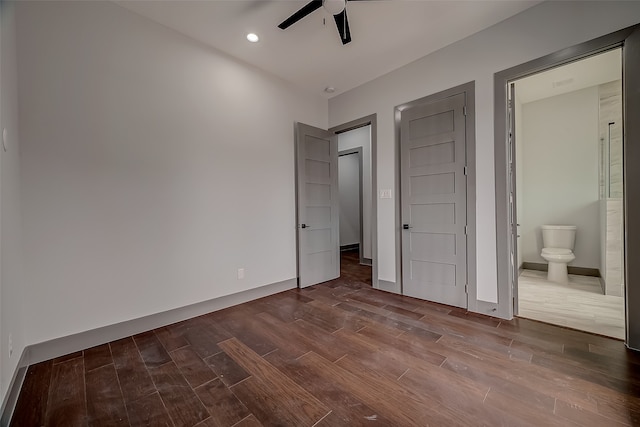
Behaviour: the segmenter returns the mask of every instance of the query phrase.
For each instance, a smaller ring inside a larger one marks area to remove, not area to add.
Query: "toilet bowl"
[[[574,247],[576,230],[577,226],[555,225],[542,225],[542,232],[544,248],[542,250],[541,255],[548,263],[548,273],[547,277],[549,281],[565,284],[568,282],[567,264],[575,260],[575,256],[572,251]]]
[[[548,263],[548,270],[547,279],[553,282],[567,284],[568,280],[567,264],[575,260],[575,256],[571,250],[558,248],[543,248],[541,255]]]

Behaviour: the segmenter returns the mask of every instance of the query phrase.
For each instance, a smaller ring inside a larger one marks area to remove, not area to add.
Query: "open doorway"
[[[640,25],[635,25],[564,49],[531,61],[500,71],[494,75],[495,190],[496,214],[496,253],[498,296],[497,316],[510,319],[516,311],[517,289],[514,283],[518,270],[515,241],[518,233],[515,212],[515,176],[509,119],[507,94],[510,83],[521,78],[592,56],[622,46],[623,80],[622,88],[623,112],[624,118],[635,118],[640,114]],[[640,275],[640,266],[633,262],[640,253],[640,228],[636,224],[640,214],[640,168],[633,167],[640,162],[640,121],[628,119],[623,122],[623,169],[624,177],[623,200],[625,225],[624,250],[626,263],[624,268],[626,335],[625,344],[632,349],[640,350],[640,311],[632,309],[640,302],[640,287],[634,285]]]
[[[379,287],[377,260],[377,200],[373,195],[376,191],[376,115],[374,114],[326,130],[300,123],[295,124],[296,221],[297,271],[298,286],[302,288],[339,278],[357,280],[375,288]],[[340,238],[339,163],[339,150],[345,151],[345,155],[358,153],[357,185],[358,191],[356,207],[358,221],[351,225],[356,231],[356,238],[352,241],[342,243]],[[346,250],[341,261],[341,248]],[[340,149],[338,142],[342,140]]]
[[[511,81],[512,137],[515,143],[514,215],[516,219],[516,264],[518,268],[514,278],[516,290],[515,315],[621,339],[625,338],[624,296],[623,139],[622,74],[622,48],[616,48],[581,60]]]
[[[338,133],[338,148],[339,152],[338,167],[340,222],[340,268],[341,278],[361,282],[372,286],[372,203],[371,124]]]

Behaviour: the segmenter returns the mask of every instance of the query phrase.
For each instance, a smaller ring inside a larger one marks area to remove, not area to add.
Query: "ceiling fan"
[[[346,10],[346,1],[358,1],[356,0],[313,0],[307,4],[284,21],[277,26],[283,30],[287,28],[321,7],[324,7],[327,12],[331,13],[334,17],[335,22],[343,44],[344,45],[351,42],[351,37]]]

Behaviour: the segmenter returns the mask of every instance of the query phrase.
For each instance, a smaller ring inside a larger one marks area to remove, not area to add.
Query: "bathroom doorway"
[[[512,176],[514,191],[513,212],[517,229],[516,238],[514,315],[621,339],[625,338],[624,285],[624,249],[622,49],[617,48],[513,81],[510,86],[510,112],[515,172]]]

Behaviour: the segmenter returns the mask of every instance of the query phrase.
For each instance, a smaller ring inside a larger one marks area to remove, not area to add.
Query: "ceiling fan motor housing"
[[[341,13],[345,8],[346,4],[346,0],[323,0],[323,6],[327,12],[331,13],[333,15],[337,15]]]
[[[277,26],[284,30],[310,14],[316,10],[322,7],[328,12],[332,14],[343,45],[347,44],[351,42],[351,37],[347,15],[346,6],[346,0],[312,0],[284,21]]]

